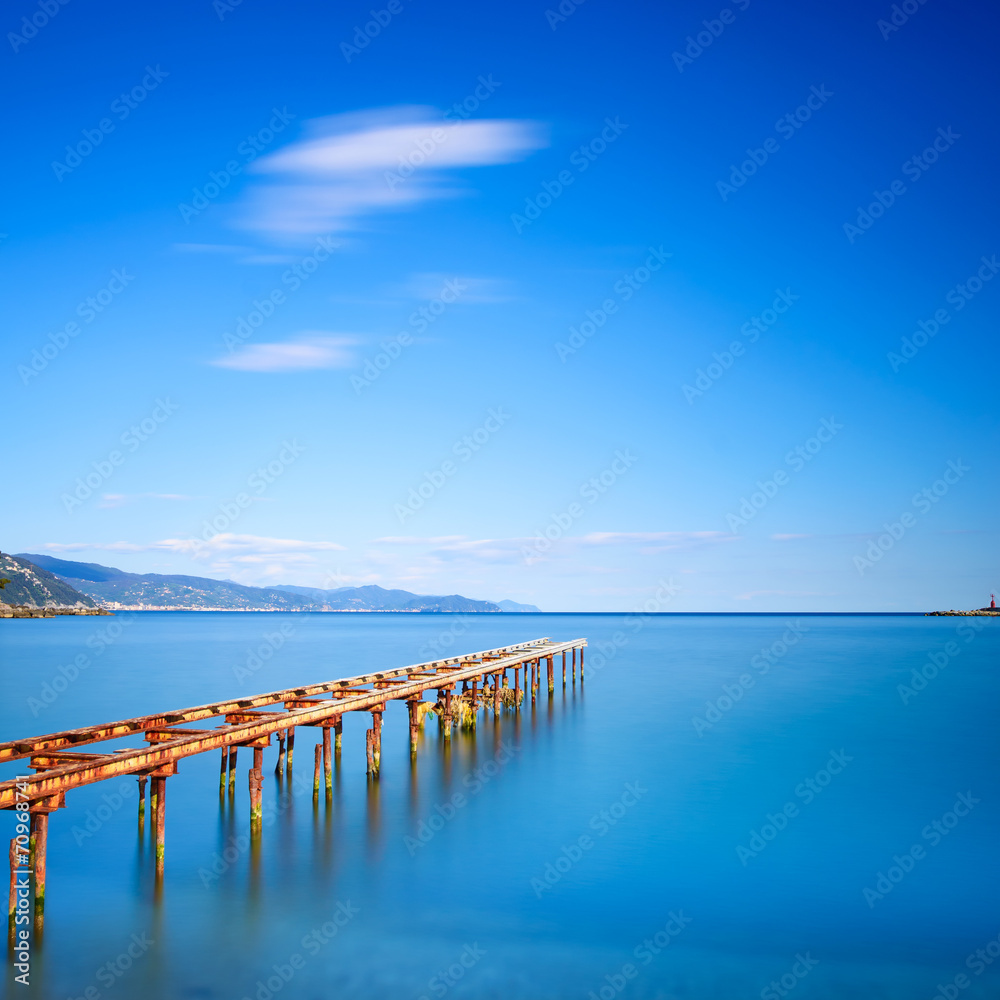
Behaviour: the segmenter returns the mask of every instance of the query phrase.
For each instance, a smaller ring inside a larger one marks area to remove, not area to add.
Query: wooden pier
[[[154,827],[156,877],[162,878],[165,856],[166,785],[184,758],[211,751],[221,751],[219,793],[234,795],[238,747],[253,748],[253,766],[249,773],[251,836],[260,836],[262,815],[263,753],[275,735],[278,740],[277,773],[292,772],[296,727],[321,727],[322,737],[315,747],[313,794],[318,800],[321,784],[328,799],[332,798],[332,758],[341,756],[342,715],[347,712],[371,712],[373,725],[366,732],[366,773],[377,780],[381,764],[382,717],[390,700],[408,704],[410,753],[415,755],[419,730],[427,713],[437,713],[443,739],[450,740],[455,725],[474,729],[480,711],[519,710],[523,698],[536,699],[545,662],[548,695],[554,694],[555,658],[561,656],[562,682],[565,687],[568,655],[572,682],[583,679],[585,638],[559,642],[546,638],[379,672],[24,739],[0,743],[0,762],[27,758],[33,775],[0,783],[0,809],[17,810],[19,827],[25,811],[30,815],[30,834],[19,833],[10,844],[11,875],[9,933],[13,933],[17,900],[15,871],[21,872],[26,852],[33,883],[35,931],[41,932],[44,912],[48,815],[66,806],[66,794],[76,788],[125,775],[135,775],[139,783],[139,824],[145,823],[145,784],[150,781],[150,811]],[[81,752],[78,747],[132,736],[144,739],[148,746],[103,752]],[[213,728],[184,728],[202,720],[217,720]],[[424,700],[426,691],[436,691],[436,702]]]

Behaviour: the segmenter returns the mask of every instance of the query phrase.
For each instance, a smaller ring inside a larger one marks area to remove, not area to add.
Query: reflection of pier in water
[[[234,795],[238,747],[253,749],[253,766],[249,771],[251,870],[258,863],[262,818],[263,751],[276,736],[278,749],[275,771],[279,778],[292,772],[296,727],[309,726],[323,730],[313,759],[313,798],[317,806],[322,787],[328,808],[333,799],[333,762],[342,752],[342,715],[347,712],[370,711],[373,725],[366,731],[366,759],[371,788],[368,824],[378,823],[377,780],[381,763],[382,720],[388,701],[404,701],[408,709],[411,760],[416,753],[419,732],[427,714],[436,713],[446,746],[445,769],[451,761],[447,752],[454,728],[475,731],[480,712],[492,711],[497,719],[505,708],[516,715],[525,696],[535,702],[544,661],[549,695],[555,690],[555,657],[561,656],[562,683],[576,679],[577,657],[582,682],[585,638],[558,643],[547,638],[385,671],[15,741],[0,743],[0,763],[26,758],[34,775],[0,783],[0,809],[16,810],[19,834],[10,843],[9,936],[13,939],[20,884],[21,913],[27,897],[23,886],[32,874],[35,930],[41,932],[44,909],[48,815],[64,806],[67,791],[130,773],[138,778],[140,841],[144,829],[147,779],[155,848],[156,884],[161,884],[165,854],[166,779],[176,775],[180,759],[221,749],[219,796]],[[143,737],[150,746],[102,753],[78,751],[78,747],[129,736]],[[215,728],[185,728],[189,723],[224,718]],[[423,699],[426,691],[436,691],[436,702]],[[291,788],[284,806],[291,808]]]

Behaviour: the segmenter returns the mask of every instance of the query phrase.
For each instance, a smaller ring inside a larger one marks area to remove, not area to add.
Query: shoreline
[[[109,615],[114,613],[103,608],[32,607],[23,605],[8,605],[0,604],[0,618],[48,618],[63,615],[75,616],[82,615],[86,616]]]

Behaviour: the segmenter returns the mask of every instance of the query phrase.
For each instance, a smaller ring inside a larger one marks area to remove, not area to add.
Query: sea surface
[[[444,744],[432,715],[411,762],[404,704],[391,703],[385,717],[381,778],[373,784],[365,776],[364,714],[347,715],[332,804],[311,797],[314,729],[298,729],[293,779],[280,784],[273,774],[277,749],[265,750],[265,823],[258,847],[248,841],[247,750],[241,751],[235,798],[219,800],[217,753],[184,760],[166,788],[166,878],[156,890],[148,824],[139,836],[135,779],[114,780],[73,792],[50,821],[45,933],[34,949],[29,988],[4,979],[7,996],[128,1000],[329,1000],[333,998],[623,998],[627,1000],[726,998],[980,998],[1000,996],[1000,786],[998,717],[1000,620],[906,616],[121,613],[115,617],[0,620],[0,738],[4,740],[347,676],[540,637],[589,639],[585,677],[556,691]],[[2,842],[13,835],[13,813],[1,814]]]

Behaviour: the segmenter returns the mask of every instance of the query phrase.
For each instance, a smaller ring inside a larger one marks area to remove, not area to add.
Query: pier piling
[[[151,805],[154,813],[155,825],[155,869],[157,878],[162,878],[164,866],[165,846],[165,797],[166,777],[153,777],[151,785]]]
[[[366,734],[366,753],[369,775],[380,775],[383,718],[389,700],[407,702],[411,757],[417,753],[425,692],[436,690],[444,747],[450,748],[453,725],[476,729],[479,707],[490,708],[487,696],[491,693],[495,721],[510,699],[508,670],[514,670],[514,711],[519,709],[520,701],[530,687],[533,706],[540,681],[541,661],[546,659],[550,697],[554,687],[554,656],[563,653],[563,680],[565,685],[566,652],[571,652],[574,684],[577,648],[582,682],[584,638],[558,642],[544,638],[491,650],[439,659],[419,664],[172,711],[0,743],[0,763],[29,757],[34,776],[0,782],[0,809],[17,810],[27,798],[30,817],[28,848],[14,840],[9,851],[13,872],[26,855],[35,883],[34,913],[36,929],[40,934],[45,909],[48,814],[65,806],[65,792],[98,782],[133,775],[139,783],[138,824],[143,840],[146,811],[146,781],[150,780],[149,808],[155,849],[156,893],[161,892],[165,857],[165,779],[175,775],[179,760],[207,752],[219,752],[219,792],[235,794],[238,746],[254,749],[248,780],[252,829],[257,833],[262,823],[263,749],[278,735],[277,775],[290,774],[292,768],[295,726],[304,725],[322,728],[322,739],[314,747],[313,794],[318,802],[322,760],[328,808],[332,808],[334,756],[340,765],[343,712],[369,711],[373,724]],[[146,746],[81,753],[82,747],[132,736],[145,738]],[[213,719],[214,728],[187,728],[185,724]],[[459,698],[457,721],[452,696]]]
[[[324,726],[322,730],[323,734],[322,749],[325,786],[325,794],[328,799],[332,797],[332,774],[331,745],[330,726]],[[337,736],[339,742],[339,732]]]

